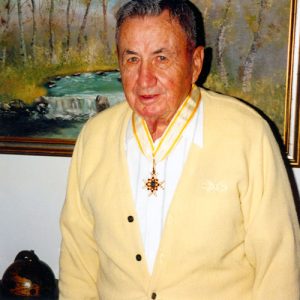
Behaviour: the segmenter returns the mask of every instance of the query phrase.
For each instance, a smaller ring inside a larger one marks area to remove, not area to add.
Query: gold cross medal
[[[155,162],[153,159],[153,169],[152,167],[151,177],[144,181],[145,183],[145,187],[149,192],[149,196],[153,195],[156,196],[157,196],[156,192],[157,192],[159,188],[164,189],[164,181],[161,181],[161,183],[157,177],[157,176],[155,168]]]

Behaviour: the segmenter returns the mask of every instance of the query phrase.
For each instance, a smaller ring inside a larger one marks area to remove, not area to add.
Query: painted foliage
[[[247,0],[243,1],[229,0],[199,1],[193,1],[202,11],[205,25],[207,46],[213,48],[213,60],[210,75],[205,85],[210,88],[226,94],[232,95],[247,101],[260,109],[276,123],[282,134],[283,133],[285,98],[286,91],[287,59],[289,34],[290,2],[286,0],[275,1],[271,0]]]

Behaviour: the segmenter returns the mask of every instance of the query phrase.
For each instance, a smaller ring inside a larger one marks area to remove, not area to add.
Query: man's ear
[[[197,80],[201,72],[203,64],[204,56],[204,47],[202,46],[198,46],[198,47],[194,49],[193,53],[192,62],[192,78],[194,84]]]

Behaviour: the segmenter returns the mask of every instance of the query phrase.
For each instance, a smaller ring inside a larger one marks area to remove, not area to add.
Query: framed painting
[[[0,153],[70,156],[77,136],[83,124],[92,116],[124,99],[117,61],[115,54],[114,31],[115,24],[114,13],[126,1],[112,0],[30,0],[4,0],[0,5]],[[206,30],[207,55],[212,57],[204,87],[242,99],[258,110],[273,124],[284,144],[288,158],[293,166],[300,166],[299,111],[299,51],[300,21],[298,0],[262,0],[258,1],[248,0],[243,1],[221,0],[193,0],[192,2],[201,10]]]

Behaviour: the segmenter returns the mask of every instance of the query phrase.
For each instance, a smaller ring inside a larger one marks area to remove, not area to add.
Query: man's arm
[[[69,300],[98,299],[97,288],[96,289],[97,274],[99,265],[98,260],[97,247],[93,235],[93,221],[84,204],[81,193],[81,175],[80,171],[81,169],[82,135],[81,134],[75,147],[69,173],[68,187],[66,199],[61,216],[61,223],[62,241],[60,259],[60,267],[59,286],[60,300]]]
[[[299,226],[289,182],[278,146],[268,126],[266,126],[266,130],[261,136],[259,154],[255,157],[255,161],[251,161],[249,176],[249,184],[247,200],[242,203],[245,217],[246,238],[245,243],[246,254],[255,270],[255,280],[253,292],[253,299],[258,300],[281,300],[285,299],[292,300],[300,300],[300,279],[299,275],[300,261],[299,253],[300,249],[299,236]]]

